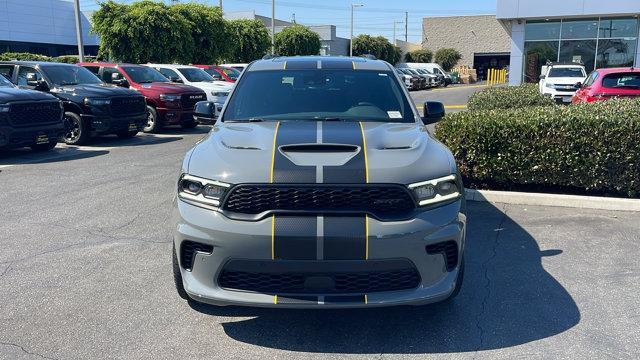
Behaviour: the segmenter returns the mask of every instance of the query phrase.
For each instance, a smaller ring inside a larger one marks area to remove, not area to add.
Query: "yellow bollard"
[[[490,86],[492,85],[493,75],[493,69],[489,69],[488,72],[488,76],[487,81],[488,79],[488,85]]]

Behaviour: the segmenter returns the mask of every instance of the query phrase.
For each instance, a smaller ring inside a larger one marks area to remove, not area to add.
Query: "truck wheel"
[[[53,141],[48,143],[42,144],[35,144],[31,146],[31,149],[34,151],[39,152],[43,152],[51,150],[55,148],[57,144],[57,141]]]
[[[195,121],[187,121],[181,123],[181,127],[184,129],[192,129],[198,126],[198,123]]]
[[[151,106],[147,105],[147,121],[143,129],[143,132],[147,133],[151,133],[158,132],[161,128],[160,124],[158,120],[157,112],[155,108]]]
[[[64,112],[65,132],[63,136],[64,143],[71,145],[81,145],[87,143],[90,137],[89,129],[86,123],[82,121],[81,117],[79,115],[72,112]]]
[[[182,278],[175,248],[173,245],[173,254],[172,259],[173,269],[173,273],[174,281],[177,293],[182,298],[186,300],[190,299],[185,290],[184,287]]]
[[[135,137],[138,133],[138,131],[121,131],[116,133],[116,135],[121,139],[127,139]]]

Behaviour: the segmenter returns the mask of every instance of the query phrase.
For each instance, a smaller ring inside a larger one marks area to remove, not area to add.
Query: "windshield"
[[[583,70],[582,68],[552,68],[549,73],[549,77],[567,77],[584,78],[586,75]]]
[[[156,70],[148,67],[140,66],[124,66],[120,68],[136,83],[166,82],[171,82],[166,77]]]
[[[237,80],[241,72],[233,68],[227,68],[221,67],[220,69],[230,78],[233,80]]]
[[[92,72],[81,66],[61,66],[54,65],[50,66],[46,66],[41,69],[55,86],[89,84],[102,84],[103,82],[96,76]]]
[[[13,84],[2,74],[0,74],[0,87],[13,87]]]
[[[640,73],[619,73],[605,76],[602,80],[602,86],[606,88],[621,88],[640,89]]]
[[[245,74],[228,101],[223,121],[272,120],[341,120],[397,122],[415,122],[413,111],[393,72],[389,71],[370,71],[330,70],[297,70],[253,71]]]
[[[212,82],[214,81],[213,77],[206,72],[202,69],[198,68],[181,68],[177,70],[190,82]]]

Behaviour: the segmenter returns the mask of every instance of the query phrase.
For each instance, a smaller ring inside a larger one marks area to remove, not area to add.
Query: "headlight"
[[[203,205],[207,208],[216,208],[220,206],[220,202],[226,191],[230,188],[230,184],[198,177],[187,174],[183,174],[178,181],[178,197],[194,205],[199,206]]]
[[[545,83],[545,87],[552,89],[555,89],[555,84]]]
[[[212,91],[211,93],[213,96],[220,97],[224,97],[228,96],[229,92]]]
[[[461,189],[459,188],[456,175],[450,175],[445,177],[444,177],[422,182],[408,185],[408,186],[414,193],[418,201],[419,206],[424,206],[446,201],[455,199],[461,196]]]
[[[85,105],[94,106],[102,106],[107,105],[111,103],[111,100],[109,99],[97,99],[85,98],[84,101]]]
[[[10,105],[0,105],[0,113],[5,113],[9,112],[10,107],[8,106]]]
[[[169,94],[161,94],[160,97],[161,100],[166,101],[177,101],[181,99],[181,95]]]

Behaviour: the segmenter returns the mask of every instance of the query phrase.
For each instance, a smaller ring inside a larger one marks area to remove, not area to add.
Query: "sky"
[[[394,24],[396,21],[396,37],[404,40],[405,12],[408,12],[408,41],[420,44],[422,37],[422,18],[428,16],[496,14],[496,0],[319,0],[276,0],[276,19],[290,21],[295,17],[296,22],[307,25],[331,24],[336,25],[338,36],[348,38],[350,26],[350,4],[355,3],[365,5],[355,9],[354,18],[354,36],[359,34],[382,35],[392,41]],[[223,8],[225,12],[249,10],[255,10],[258,15],[271,17],[271,0],[223,0]],[[97,0],[79,0],[83,11],[98,10]],[[198,2],[218,6],[219,0],[178,0],[182,2]],[[136,0],[116,0],[117,2],[130,3]],[[163,0],[168,3],[172,0]]]

